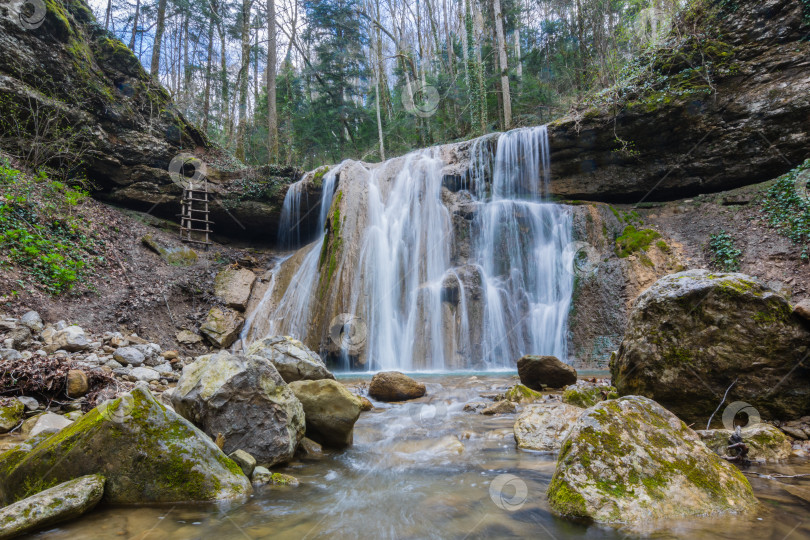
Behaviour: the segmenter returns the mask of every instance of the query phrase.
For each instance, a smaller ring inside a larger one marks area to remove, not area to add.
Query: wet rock
[[[5,460],[0,468],[0,497],[8,503],[25,491],[25,479],[37,478],[45,485],[61,482],[88,474],[102,474],[107,480],[103,499],[109,503],[145,503],[224,500],[242,498],[250,494],[252,486],[239,467],[216,447],[212,440],[185,419],[158,403],[147,388],[138,386],[130,392],[115,400],[103,403],[57,434],[47,437],[26,453],[18,453]]]
[[[24,419],[25,405],[17,399],[12,398],[7,400],[0,400],[0,433],[6,433],[16,427]]]
[[[21,432],[24,436],[33,437],[44,432],[57,432],[73,423],[64,416],[49,412],[28,418],[22,425]]]
[[[76,518],[93,508],[101,499],[104,492],[105,479],[100,475],[87,475],[58,485],[40,492],[0,509],[0,524],[2,528],[0,532],[0,537],[7,538],[34,532],[45,527]]]
[[[529,403],[543,399],[543,395],[539,392],[533,390],[522,384],[516,384],[511,387],[505,392],[504,397],[505,400],[516,403]]]
[[[566,387],[563,393],[562,401],[567,404],[582,408],[589,408],[606,399],[616,399],[618,395],[615,388],[606,384],[597,384],[586,381],[578,381],[576,384]]]
[[[188,330],[182,330],[176,334],[175,339],[180,343],[186,345],[194,345],[202,342],[203,338],[197,334]]]
[[[227,268],[217,274],[214,283],[214,294],[224,303],[229,307],[241,311],[245,310],[256,276],[251,270],[244,268]]]
[[[288,385],[303,406],[306,423],[306,436],[327,447],[344,447],[352,443],[353,427],[361,412],[361,401],[341,384],[329,378],[315,381],[298,381],[292,382]]]
[[[619,394],[640,394],[654,399],[688,422],[705,422],[716,408],[719,399],[736,379],[727,396],[727,403],[741,401],[752,405],[764,419],[798,418],[810,412],[810,370],[806,369],[810,343],[810,330],[794,315],[788,300],[748,275],[713,273],[706,270],[691,270],[661,278],[637,299],[617,356],[611,364],[612,380]]]
[[[757,504],[750,485],[740,471],[707,448],[696,433],[670,412],[652,400],[639,396],[630,396],[604,402],[584,411],[576,421],[562,447],[547,494],[551,509],[562,515],[590,518],[597,522],[634,523],[655,519],[743,512],[752,510]]]
[[[305,431],[304,409],[292,390],[285,384],[272,363],[260,357],[236,355],[223,351],[215,355],[201,356],[193,363],[186,366],[172,396],[172,402],[177,412],[201,428],[212,438],[224,437],[224,450],[229,453],[241,449],[253,455],[259,463],[269,466],[290,460]]]
[[[515,440],[519,448],[548,452],[557,452],[576,421],[583,412],[581,408],[561,403],[549,403],[547,404],[536,404],[528,406],[523,410],[516,420],[514,427]]]
[[[314,441],[306,437],[305,436],[301,441],[297,451],[307,457],[321,457],[323,454],[323,450],[321,445]]]
[[[490,405],[480,411],[480,414],[485,415],[510,414],[516,412],[516,407],[514,402],[503,400]]]
[[[28,311],[21,317],[19,323],[29,328],[34,335],[41,333],[44,327],[43,322],[39,314],[35,311]]]
[[[119,347],[113,355],[114,360],[120,363],[121,365],[137,367],[143,365],[145,358],[144,354],[140,351],[133,347]]]
[[[272,362],[286,383],[290,383],[294,381],[307,380],[334,379],[334,375],[328,370],[320,357],[301,342],[288,336],[268,336],[252,343],[247,350],[247,354],[259,356]]]
[[[574,368],[562,362],[554,356],[536,356],[528,355],[521,358],[517,361],[518,373],[522,384],[536,391],[541,391],[543,387],[560,388],[576,383],[577,379],[577,374]]]
[[[759,423],[741,430],[741,436],[748,449],[747,459],[754,461],[770,462],[788,459],[792,452],[792,442],[784,433],[772,425],[763,423]],[[721,456],[734,457],[728,450],[729,440],[734,431],[725,429],[716,430],[701,430],[696,432],[706,445],[713,451]]]
[[[372,379],[369,388],[369,396],[378,400],[388,402],[403,401],[418,398],[424,396],[426,392],[426,388],[424,384],[420,383],[400,372],[393,371],[391,372],[381,372],[376,374]]]
[[[235,311],[227,308],[213,307],[209,312],[205,321],[200,328],[200,332],[213,344],[221,348],[226,348],[235,342],[245,321],[243,317]]]
[[[247,477],[251,477],[252,474],[256,466],[256,459],[249,453],[240,449],[231,453],[228,457],[234,461],[242,470]]]
[[[254,471],[252,477],[252,481],[255,486],[270,485],[295,487],[299,485],[298,479],[292,476],[280,473],[274,473],[262,466],[257,466]]]
[[[72,398],[82,397],[89,391],[89,385],[87,376],[82,370],[69,370],[66,383],[68,396]]]
[[[54,351],[61,349],[70,352],[75,352],[89,349],[90,341],[85,332],[81,327],[74,325],[60,330],[54,334],[50,347]]]

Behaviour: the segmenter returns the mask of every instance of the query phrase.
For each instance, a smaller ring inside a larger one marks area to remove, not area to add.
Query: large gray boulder
[[[78,517],[93,508],[101,499],[104,492],[105,479],[100,475],[87,475],[60,484],[0,509],[0,538],[10,538],[28,533],[32,533],[42,528]]]
[[[260,464],[268,466],[289,461],[305,432],[304,409],[292,390],[287,386],[271,362],[263,358],[255,356],[234,355],[222,350],[219,354],[199,357],[195,362],[184,367],[183,372],[172,395],[172,404],[177,412],[198,426],[212,438],[224,437],[224,449],[227,454],[240,449],[252,454]]]
[[[706,421],[731,385],[726,402],[744,401],[757,409],[763,419],[789,420],[807,415],[810,410],[810,371],[808,361],[810,349],[810,332],[793,312],[786,298],[747,275],[714,273],[704,270],[692,270],[663,277],[640,295],[636,302],[617,356],[610,364],[613,382],[620,395],[637,394],[652,398],[688,422]]]
[[[639,396],[630,396],[619,399],[604,401],[584,411],[572,428],[561,449],[547,495],[551,509],[562,515],[590,518],[598,522],[621,523],[635,523],[657,519],[744,512],[753,509],[757,503],[749,483],[738,469],[719,457],[705,446],[698,435],[670,412],[650,399]]]
[[[259,356],[272,362],[286,383],[295,381],[306,380],[335,379],[334,375],[328,370],[318,354],[309,349],[301,342],[288,336],[268,336],[252,343],[245,354]]]
[[[32,448],[21,445],[0,455],[0,499],[9,504],[26,495],[33,482],[43,486],[49,486],[89,474],[101,474],[107,480],[103,499],[112,504],[211,501],[244,498],[252,492],[251,484],[240,468],[221,451],[209,437],[173,411],[159,404],[146,387],[137,386],[130,393],[96,407],[69,426],[42,439]]]
[[[90,341],[83,328],[73,325],[56,332],[49,347],[53,350],[57,350],[62,349],[69,352],[75,352],[88,349],[90,345]]]
[[[330,379],[325,379],[316,381],[298,381],[290,383],[289,386],[303,405],[306,421],[306,436],[325,446],[332,447],[344,447],[352,443],[353,435],[353,427],[361,412],[362,405],[359,399],[338,382]]]
[[[200,333],[216,346],[222,348],[227,348],[235,342],[245,322],[244,317],[237,312],[228,308],[222,308],[215,305],[209,312],[205,320],[200,328]]]

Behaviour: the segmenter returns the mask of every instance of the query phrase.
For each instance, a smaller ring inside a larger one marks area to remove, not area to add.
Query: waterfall
[[[323,175],[317,227],[318,238],[310,245],[296,274],[285,291],[276,308],[268,315],[268,306],[271,301],[277,276],[282,264],[291,256],[282,257],[271,271],[270,283],[264,296],[256,308],[250,313],[240,334],[243,346],[247,347],[251,341],[269,335],[290,335],[302,338],[307,334],[312,298],[311,292],[317,285],[319,276],[318,259],[325,237],[324,226],[334,196],[340,165],[330,170]],[[301,240],[301,225],[308,214],[301,214],[301,197],[305,191],[305,177],[290,186],[284,200],[280,222],[279,237],[279,244],[285,247],[297,246]]]
[[[364,169],[365,213],[359,246],[343,264],[349,266],[351,283],[341,305],[344,312],[364,318],[367,334],[362,358],[350,359],[343,353],[337,361],[346,369],[391,370],[510,369],[523,354],[553,355],[567,361],[567,318],[573,291],[571,261],[564,254],[571,241],[572,219],[569,208],[549,203],[550,152],[546,127],[518,129],[499,135],[495,146],[492,138],[481,138],[472,146],[469,170],[461,192],[452,193],[443,187],[443,166],[438,149],[426,149],[377,167]],[[243,334],[256,338],[269,333],[285,333],[323,343],[323,336],[307,336],[316,305],[312,298],[321,278],[317,261],[325,239],[323,234],[305,251],[296,273],[274,311],[266,320],[253,320]],[[293,186],[286,196],[283,216],[291,232],[302,219],[300,202],[303,186]],[[318,229],[323,230],[338,177],[336,168],[324,177]],[[471,208],[469,221],[459,220],[452,209],[463,203]]]

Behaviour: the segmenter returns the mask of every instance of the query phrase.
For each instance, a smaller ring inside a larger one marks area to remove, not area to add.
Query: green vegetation
[[[768,189],[762,202],[762,211],[771,226],[775,228],[779,233],[788,238],[796,245],[801,247],[801,259],[805,262],[810,261],[810,254],[808,245],[810,241],[810,196],[808,196],[808,180],[810,180],[810,158],[801,165],[780,178]]]
[[[7,269],[14,265],[24,268],[30,281],[53,295],[72,290],[77,283],[83,283],[94,265],[103,261],[100,252],[102,245],[89,230],[88,224],[75,212],[88,195],[81,187],[71,187],[61,182],[50,180],[45,172],[41,171],[34,177],[15,169],[5,160],[0,160],[0,188],[4,194],[0,199],[0,247],[3,253],[0,265]]]
[[[710,239],[709,246],[713,256],[713,263],[715,267],[728,272],[735,272],[739,270],[740,266],[740,258],[742,251],[736,248],[732,237],[724,230],[719,233],[710,235]]]
[[[628,225],[624,230],[622,235],[616,239],[616,254],[621,258],[625,258],[636,252],[645,250],[649,248],[650,244],[661,236],[658,232],[651,229],[646,229],[638,230],[632,225]]]

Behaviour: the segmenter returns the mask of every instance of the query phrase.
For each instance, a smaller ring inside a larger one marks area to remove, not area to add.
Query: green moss
[[[548,488],[548,497],[549,503],[553,509],[564,515],[584,517],[588,515],[587,510],[586,502],[583,496],[557,475],[555,474]]]
[[[625,258],[636,252],[648,249],[652,241],[660,238],[660,234],[656,231],[649,229],[638,230],[632,225],[628,225],[624,230],[622,235],[616,241],[616,254],[621,258]]]
[[[672,347],[665,351],[663,357],[669,365],[678,365],[692,362],[692,354],[690,350],[678,347]]]
[[[607,399],[615,399],[617,393],[615,388],[606,386],[582,387],[573,386],[566,389],[563,394],[562,401],[568,404],[583,408],[590,408],[603,400],[602,391],[607,392]]]
[[[323,166],[315,171],[312,182],[313,185],[318,187],[322,186],[322,181],[324,176],[329,172],[330,168],[329,166]]]
[[[521,384],[516,384],[508,389],[505,394],[505,399],[508,401],[520,403],[521,402],[530,402],[542,398],[542,394],[527,387]]]

